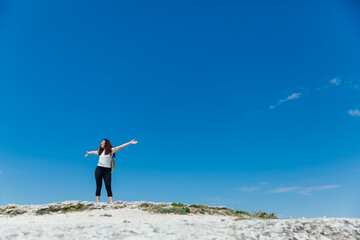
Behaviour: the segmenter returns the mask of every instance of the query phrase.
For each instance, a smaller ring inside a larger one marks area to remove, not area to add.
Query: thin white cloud
[[[301,190],[296,192],[296,193],[304,195],[309,195],[311,192],[316,191],[323,191],[329,189],[339,188],[341,186],[339,185],[326,185],[324,186],[316,186],[304,188]]]
[[[294,192],[298,194],[304,195],[308,195],[312,192],[317,191],[322,191],[330,189],[338,188],[341,186],[339,185],[325,185],[323,186],[302,187],[296,187],[298,186],[292,187],[279,187],[275,189],[267,191],[270,193],[279,193],[290,192]]]
[[[270,190],[267,192],[274,193],[280,193],[294,191],[298,189],[300,189],[300,187],[278,187],[278,188],[271,190]]]
[[[256,191],[260,188],[258,187],[244,187],[236,189],[244,192],[251,192]]]
[[[332,84],[338,86],[341,82],[342,81],[338,78],[333,78],[335,79],[331,79],[330,82]]]
[[[358,116],[356,117],[360,116],[360,110],[358,109],[350,109],[348,112],[349,115],[354,116]]]
[[[236,189],[236,190],[244,192],[253,192],[261,189],[262,188],[271,186],[267,183],[268,182],[263,181],[262,180],[258,186],[246,186],[239,188]]]
[[[0,174],[2,174],[2,171],[0,169]]]
[[[294,93],[292,94],[285,99],[281,99],[280,102],[285,102],[291,100],[296,99],[300,97],[301,93]]]
[[[268,108],[270,109],[273,109],[279,106],[279,105],[291,100],[294,100],[300,98],[301,94],[302,93],[294,93],[288,96],[288,97],[284,99],[280,99],[276,105],[272,105]]]
[[[287,102],[291,100],[294,100],[304,96],[313,95],[311,94],[316,94],[320,91],[331,88],[331,86],[342,86],[342,88],[347,88],[360,89],[360,81],[358,80],[346,79],[344,80],[339,77],[334,77],[321,85],[317,87],[309,89],[304,87],[299,88],[298,86],[297,90],[295,90],[300,92],[297,92],[293,93],[286,98],[278,100],[279,101],[275,104],[271,105],[266,109],[262,110],[256,110],[249,113],[245,115],[250,116],[257,114],[261,114],[267,111],[270,111]],[[355,109],[356,110],[349,110],[349,114],[353,115],[354,116],[360,116],[360,111]]]

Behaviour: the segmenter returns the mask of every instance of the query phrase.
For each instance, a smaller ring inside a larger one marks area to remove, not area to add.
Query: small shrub
[[[140,207],[147,207],[151,206],[147,203],[144,203],[140,204]]]
[[[190,209],[186,207],[187,208],[180,207],[182,208],[173,207],[175,208],[170,208],[167,210],[169,214],[170,213],[179,214],[183,215],[189,213],[190,211]]]
[[[85,205],[80,203],[78,203],[75,207],[76,210],[84,210],[85,209]]]
[[[109,217],[112,217],[112,215],[110,214],[105,214],[101,216]]]
[[[146,210],[157,213],[164,213],[164,214],[168,213],[181,214],[183,215],[184,214],[190,213],[190,208],[186,207],[171,207],[169,208],[164,206],[158,205],[157,206],[153,206],[145,209]]]
[[[19,207],[15,205],[13,206],[9,206],[5,209],[13,209]]]
[[[11,215],[17,215],[21,213],[17,210],[15,210],[11,212]]]
[[[259,211],[254,213],[254,217],[265,219],[278,219],[278,217],[273,213],[269,214],[265,212]]]
[[[199,208],[200,208],[199,204],[194,204],[190,205],[190,207]]]
[[[248,212],[239,210],[235,210],[235,214],[242,214],[250,216],[252,215]]]
[[[60,213],[64,213],[76,211],[82,211],[86,209],[84,204],[79,203],[76,205],[70,205],[70,204],[65,207],[61,208]]]
[[[230,215],[231,216],[235,214],[234,210],[229,209],[225,209],[225,211],[223,211],[226,215]]]
[[[171,202],[171,206],[176,207],[185,207],[186,205],[181,203],[177,203],[173,202],[172,204]]]
[[[144,210],[156,213],[163,213],[186,214],[190,213],[199,214],[219,215],[228,216],[234,216],[238,218],[234,220],[252,219],[254,218],[267,219],[279,219],[274,213],[269,214],[265,212],[259,211],[252,214],[248,212],[239,210],[235,210],[225,207],[214,207],[198,204],[186,205],[188,204],[176,203],[174,202],[170,204],[159,204],[143,203],[139,206]]]
[[[199,204],[192,204],[194,205],[190,205],[190,207],[199,208],[212,208],[210,207],[205,205]]]
[[[6,210],[1,211],[0,213],[3,213],[10,216],[14,216],[22,214],[26,212],[25,210],[21,210],[12,208],[11,207],[9,211],[4,211]]]
[[[268,218],[271,219],[278,219],[278,217],[274,214],[276,213],[272,213],[268,215]]]
[[[214,209],[219,210],[231,210],[231,209],[224,207],[213,207]]]
[[[37,215],[51,214],[49,213],[51,212],[47,209],[42,209],[38,210],[34,213]]]
[[[265,212],[261,212],[263,213],[260,213],[259,217],[264,218],[268,218],[268,214]]]

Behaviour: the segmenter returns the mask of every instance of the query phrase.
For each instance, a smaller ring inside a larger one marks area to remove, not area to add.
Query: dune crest
[[[360,218],[325,218],[277,219],[275,215],[262,212],[252,214],[242,211],[234,210],[221,206],[207,206],[195,204],[191,205],[179,203],[159,203],[140,201],[127,202],[123,201],[117,201],[111,204],[102,202],[98,203],[85,201],[64,201],[64,202],[35,205],[21,205],[9,204],[0,207],[0,239],[97,239],[101,238],[116,239],[250,239],[360,239]]]

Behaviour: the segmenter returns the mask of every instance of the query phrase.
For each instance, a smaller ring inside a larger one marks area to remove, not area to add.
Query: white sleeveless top
[[[109,154],[105,155],[105,150],[103,151],[99,157],[99,161],[97,166],[105,167],[107,168],[111,168],[111,161],[114,150],[114,148],[112,148],[112,152]]]

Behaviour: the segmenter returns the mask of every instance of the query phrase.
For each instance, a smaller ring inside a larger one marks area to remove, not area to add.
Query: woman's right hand
[[[86,151],[87,153],[85,156],[86,158],[89,154],[89,153],[90,152]]]

